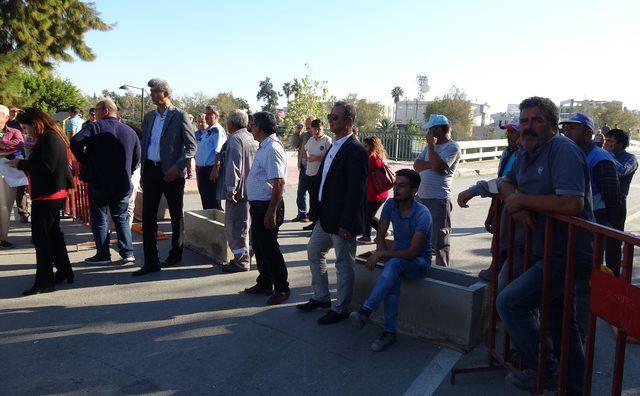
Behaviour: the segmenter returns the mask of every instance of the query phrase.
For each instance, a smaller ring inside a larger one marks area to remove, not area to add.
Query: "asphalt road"
[[[382,354],[371,353],[368,346],[381,330],[374,325],[357,332],[347,323],[322,328],[314,322],[322,313],[300,314],[292,306],[310,297],[310,275],[306,261],[307,234],[298,223],[286,223],[282,229],[280,239],[290,275],[292,297],[287,304],[276,307],[264,307],[266,297],[247,296],[239,291],[254,283],[256,272],[226,275],[211,267],[208,259],[190,251],[185,252],[183,264],[142,279],[130,277],[135,266],[87,266],[81,261],[95,252],[84,247],[76,251],[76,244],[92,240],[89,228],[66,221],[64,226],[77,283],[62,286],[54,293],[23,298],[16,297],[33,282],[35,257],[26,228],[12,223],[11,239],[19,245],[12,251],[0,251],[0,395],[65,394],[281,394],[286,395],[315,394],[384,395],[423,394],[508,395],[519,393],[504,383],[502,371],[461,376],[456,387],[448,384],[447,369],[454,365],[465,366],[484,362],[486,355],[482,347],[464,356],[426,341],[400,335],[397,344]],[[473,200],[469,209],[453,208],[452,266],[473,273],[489,265],[489,237],[482,227],[489,200]],[[611,372],[611,331],[600,324],[594,394],[607,394]],[[627,349],[627,371],[625,387],[627,394],[640,394],[640,347],[631,345]],[[640,232],[640,218],[634,217],[640,204],[640,185],[635,179],[630,199],[629,230]],[[295,186],[288,186],[285,194],[287,219],[295,215]],[[459,177],[454,182],[454,194],[475,182],[478,177]],[[198,195],[188,194],[185,208],[200,208]],[[142,257],[141,237],[135,236],[135,252]],[[168,252],[169,241],[161,241],[159,246],[162,256]],[[330,269],[330,280],[335,287],[335,274]]]

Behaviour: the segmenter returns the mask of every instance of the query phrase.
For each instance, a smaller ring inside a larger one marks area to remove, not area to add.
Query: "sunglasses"
[[[327,117],[328,120],[331,121],[336,121],[340,118],[342,117],[334,114],[328,114]]]

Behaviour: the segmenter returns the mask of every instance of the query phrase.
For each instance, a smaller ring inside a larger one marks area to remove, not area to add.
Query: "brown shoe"
[[[257,294],[272,295],[273,291],[271,289],[267,289],[263,288],[256,284],[256,285],[253,286],[249,288],[245,288],[243,292],[250,294]]]
[[[308,222],[310,221],[307,215],[306,215],[299,213],[297,213],[299,214],[290,221],[293,222]]]
[[[290,295],[290,292],[274,292],[271,296],[267,301],[266,305],[278,305],[282,303],[288,299]]]

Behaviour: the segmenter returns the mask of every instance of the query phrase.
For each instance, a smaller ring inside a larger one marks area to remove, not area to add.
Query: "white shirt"
[[[153,123],[151,134],[150,142],[148,148],[147,155],[147,159],[152,161],[159,162],[161,161],[160,154],[160,140],[165,120],[168,113],[168,109],[165,110],[162,116],[156,108],[155,114],[156,113]]]
[[[322,175],[318,198],[320,202],[322,199],[322,194],[324,185],[326,178],[334,157],[336,156],[341,147],[345,142],[348,139],[353,135],[351,133],[339,139],[334,142],[326,156],[322,171]]]
[[[246,181],[247,198],[251,201],[271,201],[273,186],[272,179],[285,179],[287,168],[286,154],[283,145],[275,133],[265,138],[259,145],[254,157],[253,162]]]

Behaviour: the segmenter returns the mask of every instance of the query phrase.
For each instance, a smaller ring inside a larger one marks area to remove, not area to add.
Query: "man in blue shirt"
[[[211,106],[205,107],[205,121],[209,126],[202,134],[201,139],[198,144],[195,156],[197,182],[203,209],[215,209],[222,210],[221,201],[216,198],[216,194],[218,174],[220,165],[218,156],[226,139],[226,133],[223,127],[218,123],[219,117],[219,112]]]
[[[609,218],[610,223],[613,228],[624,231],[627,212],[627,198],[631,182],[635,173],[638,168],[638,162],[635,155],[625,151],[629,144],[629,135],[624,131],[620,129],[612,129],[606,132],[604,146],[606,150],[613,154],[616,164],[616,168],[619,182],[621,201],[620,210],[614,215]],[[607,241],[607,265],[614,273],[619,274],[621,255],[621,241],[614,240],[612,241]],[[614,266],[610,265],[609,256]]]
[[[69,140],[74,135],[79,132],[83,125],[85,121],[79,115],[80,111],[79,107],[75,106],[69,109],[69,117],[66,122],[65,127],[65,131]]]
[[[508,212],[516,222],[532,229],[532,266],[506,286],[498,295],[496,306],[503,324],[510,335],[513,344],[521,355],[525,370],[508,374],[506,380],[521,389],[533,392],[536,384],[539,340],[539,326],[537,312],[541,305],[543,260],[545,245],[546,213],[576,216],[588,221],[594,221],[592,209],[588,165],[583,151],[569,139],[557,133],[558,125],[558,108],[550,99],[538,97],[525,99],[520,105],[520,149],[512,169],[500,182],[494,193],[503,198]],[[549,328],[555,345],[560,345],[568,237],[568,225],[560,221],[554,221],[552,229],[553,238],[550,258],[549,295]],[[584,354],[582,341],[575,314],[570,318],[569,356],[567,390],[573,394],[581,394],[584,372]],[[575,235],[575,276],[579,279],[589,275],[593,251],[593,235],[585,230],[577,229]],[[551,387],[556,374],[560,351],[548,347],[544,386]],[[470,194],[458,199],[462,207],[476,194]],[[575,299],[571,310],[575,311]]]
[[[381,259],[387,259],[383,271],[372,291],[360,310],[351,313],[350,318],[356,327],[363,328],[371,313],[377,309],[384,299],[384,315],[385,319],[384,332],[371,345],[371,349],[376,352],[382,351],[396,341],[396,328],[401,279],[409,280],[423,278],[431,264],[431,216],[428,209],[415,199],[421,180],[420,176],[416,171],[409,169],[401,169],[396,174],[393,200],[389,200],[385,203],[380,218],[378,235],[385,236],[390,224],[393,224],[394,234],[393,244],[382,237],[376,238],[377,248],[366,261],[367,268],[372,271]]]

